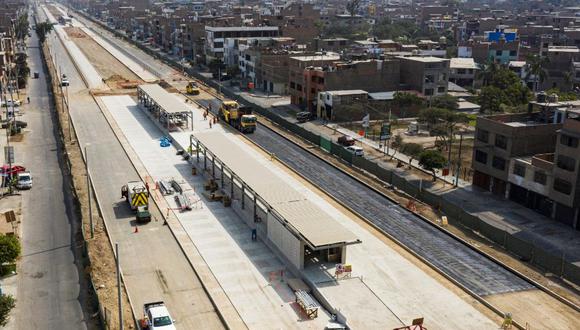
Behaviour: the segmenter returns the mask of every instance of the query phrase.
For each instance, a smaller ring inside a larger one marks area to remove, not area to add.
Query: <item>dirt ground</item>
[[[60,20],[59,19],[62,15],[60,11],[52,5],[48,5],[47,8],[49,12],[53,15],[56,20]]]
[[[113,89],[121,89],[125,90],[135,89],[137,85],[143,83],[141,79],[102,47],[83,31],[79,28],[75,27],[64,28],[68,35],[82,51],[101,76],[104,77],[106,84]]]
[[[117,291],[115,265],[114,253],[103,224],[103,220],[99,215],[94,198],[92,204],[93,208],[94,238],[90,239],[90,228],[88,210],[88,193],[86,183],[86,174],[84,161],[79,146],[75,141],[74,132],[72,138],[68,133],[68,129],[61,129],[66,150],[70,161],[74,187],[80,208],[84,231],[84,235],[87,239],[90,262],[91,265],[84,270],[91,275],[101,306],[111,318],[109,329],[119,329],[118,323],[115,322],[117,315]],[[126,292],[123,290],[123,308],[125,328],[134,328],[133,318]],[[60,103],[56,102],[57,111],[61,128],[68,128],[68,116],[64,113]],[[58,88],[54,88],[55,92],[55,97],[59,97]],[[45,55],[49,52],[44,49]],[[53,62],[49,61],[49,66]]]

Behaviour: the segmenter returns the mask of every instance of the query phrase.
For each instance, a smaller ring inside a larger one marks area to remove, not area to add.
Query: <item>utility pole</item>
[[[461,155],[462,157],[462,146],[463,134],[460,134],[459,149],[458,159],[457,164],[456,174],[455,183],[455,187],[459,186],[458,185],[459,175],[461,168],[461,164],[462,160]]]
[[[120,266],[119,244],[116,241],[115,245],[116,259],[117,281],[118,291],[117,289],[118,297],[118,309],[119,325],[119,329],[122,330],[124,329],[123,324],[122,303],[121,285]]]
[[[88,144],[84,146],[85,156],[86,171],[87,179],[87,185],[88,205],[88,209],[90,228],[91,239],[94,238],[94,229],[92,212],[91,189],[91,181],[89,169],[89,163],[88,152],[87,152],[89,144]]]

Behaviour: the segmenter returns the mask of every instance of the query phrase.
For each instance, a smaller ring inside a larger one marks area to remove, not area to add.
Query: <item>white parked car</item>
[[[61,80],[61,86],[69,86],[70,84],[67,76],[65,75],[67,74],[63,74]]]
[[[174,324],[175,322],[169,314],[168,310],[163,302],[159,301],[160,302],[146,303],[144,306],[145,317],[144,322],[146,324],[142,324],[142,329],[155,330],[174,330],[176,329]]]
[[[21,101],[19,100],[2,100],[1,103],[2,106],[5,107],[17,107],[21,105]]]
[[[359,146],[356,146],[352,145],[354,146],[349,146],[345,147],[346,150],[350,152],[355,156],[364,156],[364,150],[363,148]]]
[[[20,190],[31,189],[32,187],[32,177],[30,173],[30,172],[21,172],[17,174],[17,179],[16,188]]]

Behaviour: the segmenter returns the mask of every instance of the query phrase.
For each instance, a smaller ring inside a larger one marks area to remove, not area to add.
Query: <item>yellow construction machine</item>
[[[199,95],[200,93],[200,89],[194,81],[190,81],[186,87],[186,93],[190,95]]]
[[[221,103],[219,110],[219,115],[222,120],[228,123],[233,127],[237,129],[243,133],[252,133],[256,130],[256,126],[257,120],[256,116],[252,114],[252,108],[245,106],[240,106],[237,101],[227,100]]]

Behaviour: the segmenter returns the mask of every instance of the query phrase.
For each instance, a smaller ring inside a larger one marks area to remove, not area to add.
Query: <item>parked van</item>
[[[18,190],[31,189],[32,187],[32,177],[30,173],[28,172],[21,172],[17,174],[17,181],[16,186]]]
[[[299,112],[298,114],[297,112],[296,118],[298,122],[298,123],[302,123],[306,122],[310,120],[311,116],[310,112]]]
[[[352,145],[345,148],[347,151],[351,152],[354,156],[358,156],[360,157],[364,156],[364,150],[362,147],[358,146],[356,146]]]

